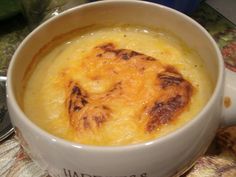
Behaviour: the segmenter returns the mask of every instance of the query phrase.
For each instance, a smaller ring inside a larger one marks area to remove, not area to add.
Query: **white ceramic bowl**
[[[214,41],[204,28],[187,16],[179,12],[163,6],[151,3],[139,1],[102,1],[83,5],[69,10],[49,20],[34,30],[21,44],[13,56],[8,72],[7,89],[7,94],[8,106],[11,119],[22,145],[29,154],[42,168],[46,170],[53,176],[76,177],[164,177],[181,173],[193,163],[199,156],[205,152],[222,120],[221,116],[224,81],[224,66],[222,57],[218,48]],[[197,51],[204,60],[204,62],[214,83],[214,91],[209,101],[199,114],[191,121],[181,128],[170,134],[161,138],[146,143],[115,147],[103,147],[89,146],[65,141],[46,132],[29,120],[22,110],[18,103],[22,95],[22,79],[27,67],[38,50],[54,38],[73,29],[86,26],[93,24],[118,24],[116,23],[136,24],[161,28],[172,32],[182,39],[186,44]]]

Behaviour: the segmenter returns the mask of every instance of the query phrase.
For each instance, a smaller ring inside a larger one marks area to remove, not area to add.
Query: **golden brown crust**
[[[97,105],[89,104],[89,101],[87,96],[84,91],[80,88],[78,84],[73,82],[70,82],[69,87],[69,95],[67,99],[66,106],[68,108],[68,112],[71,124],[78,132],[91,131],[95,132],[98,128],[102,126],[102,124],[106,122],[108,119],[110,113],[110,109],[107,107],[103,105]]]
[[[156,59],[152,57],[145,55],[135,51],[127,49],[116,49],[114,44],[112,43],[106,43],[106,44],[95,47],[98,49],[100,49],[103,51],[99,53],[98,52],[97,57],[105,57],[110,56],[111,58],[115,58],[125,60],[130,60],[130,59],[135,57],[139,57],[139,59],[149,61],[156,61]]]
[[[111,85],[100,93],[94,93],[88,90],[86,90],[77,82],[71,81],[67,90],[67,101],[66,105],[70,119],[71,125],[79,132],[89,131],[96,132],[107,122],[112,119],[112,114],[115,114],[110,106],[110,104],[116,103],[118,99],[120,105],[127,107],[133,103],[142,103],[143,107],[138,107],[134,111],[138,112],[137,118],[132,120],[137,122],[139,127],[144,127],[142,131],[150,133],[158,129],[161,125],[169,123],[175,119],[188,107],[193,91],[193,86],[179,73],[177,69],[172,66],[167,66],[160,63],[157,59],[135,51],[127,49],[117,49],[114,43],[109,42],[95,47],[87,57],[83,64],[83,67],[87,67],[86,70],[88,77],[94,82],[100,82],[100,80],[108,82]],[[144,90],[145,83],[150,89]]]
[[[72,112],[77,112],[79,111],[88,103],[86,93],[85,95],[84,91],[82,92],[78,85],[75,83],[71,82],[69,85],[70,94],[69,97],[67,105],[68,103],[68,112],[70,115],[74,113]]]
[[[146,129],[149,133],[157,129],[157,127],[167,123],[176,118],[186,109],[190,101],[193,92],[193,88],[191,84],[183,78],[181,74],[173,67],[171,66],[167,66],[165,71],[158,73],[157,77],[158,87],[160,87],[161,96],[155,100],[155,102],[147,109],[148,115],[149,116],[147,124]]]

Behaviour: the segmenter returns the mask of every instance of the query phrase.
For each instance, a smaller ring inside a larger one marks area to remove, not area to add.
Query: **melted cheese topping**
[[[37,63],[25,84],[25,89],[23,105],[23,109],[30,119],[48,132],[65,139],[85,144],[96,145],[121,145],[139,143],[163,136],[182,126],[196,115],[206,103],[212,92],[212,85],[203,65],[201,58],[173,35],[165,31],[148,29],[143,27],[127,26],[95,28],[88,30],[81,30],[77,32],[77,36],[66,40],[55,48],[45,48],[44,53],[37,58]]]

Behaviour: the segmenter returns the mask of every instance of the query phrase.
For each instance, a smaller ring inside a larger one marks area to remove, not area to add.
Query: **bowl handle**
[[[225,86],[223,101],[223,120],[222,124],[223,126],[227,126],[236,125],[236,73],[227,69],[226,68]]]

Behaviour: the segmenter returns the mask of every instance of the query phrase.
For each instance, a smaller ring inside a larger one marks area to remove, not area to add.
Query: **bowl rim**
[[[130,151],[136,149],[143,148],[168,141],[174,138],[183,132],[187,129],[191,128],[194,124],[204,118],[204,114],[206,114],[217,100],[217,97],[221,94],[222,87],[224,80],[224,65],[221,53],[216,43],[209,33],[198,23],[194,20],[186,15],[178,11],[168,7],[158,4],[150,2],[141,1],[125,0],[113,0],[111,1],[101,1],[93,2],[81,5],[67,10],[61,13],[57,16],[50,19],[40,25],[29,34],[23,41],[17,49],[14,54],[10,63],[9,68],[7,74],[7,82],[6,86],[7,90],[7,96],[8,108],[10,105],[18,116],[18,120],[19,119],[33,131],[41,136],[45,137],[45,141],[48,141],[56,143],[61,146],[78,148],[82,150],[89,151],[109,152],[120,151]],[[36,33],[42,28],[48,24],[54,21],[58,20],[63,16],[71,14],[75,11],[80,10],[85,8],[99,5],[112,4],[114,5],[118,3],[126,4],[145,5],[154,6],[157,8],[161,8],[169,12],[177,15],[189,22],[201,31],[210,41],[213,46],[217,56],[218,70],[218,75],[216,80],[216,84],[211,96],[205,106],[195,117],[173,132],[168,133],[168,134],[158,138],[145,142],[134,144],[123,145],[113,146],[107,146],[87,145],[74,142],[67,140],[61,138],[51,134],[41,128],[34,123],[25,115],[23,111],[18,104],[15,97],[12,86],[12,76],[14,71],[15,63],[18,55],[21,51],[22,46],[23,46],[27,43],[28,39]]]

